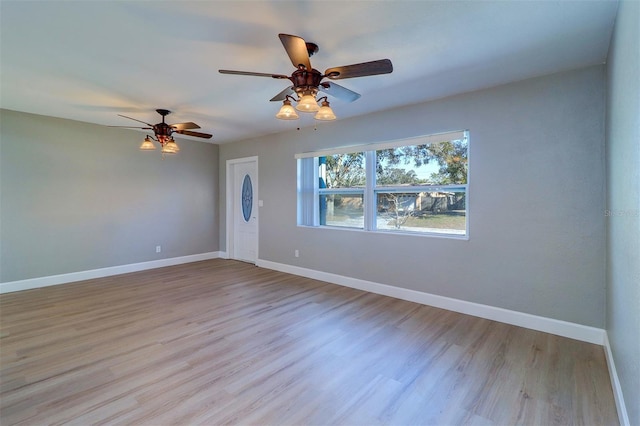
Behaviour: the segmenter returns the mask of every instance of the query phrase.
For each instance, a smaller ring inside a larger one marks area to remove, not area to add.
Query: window
[[[329,155],[318,157],[319,189],[319,224],[323,225],[364,228],[364,215],[365,169],[366,159],[362,152]]]
[[[467,235],[468,149],[467,132],[453,132],[443,134],[357,147],[342,148],[298,155],[298,225],[341,227],[383,232],[395,232],[463,237]]]

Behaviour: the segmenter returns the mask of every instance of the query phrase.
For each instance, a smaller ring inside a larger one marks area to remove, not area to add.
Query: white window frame
[[[469,186],[467,169],[467,184],[402,186],[376,186],[376,151],[392,148],[417,145],[434,144],[446,141],[463,139],[467,141],[467,159],[469,159],[469,138],[468,131],[464,130],[365,145],[342,147],[317,151],[295,154],[298,163],[297,222],[298,226],[320,228],[328,228],[346,230],[356,230],[394,234],[461,239],[469,239]],[[377,197],[379,193],[392,193],[390,192],[405,193],[438,192],[465,192],[465,229],[464,234],[437,232],[418,232],[399,229],[377,229]],[[360,152],[365,154],[365,188],[319,188],[319,157]],[[362,194],[364,207],[364,228],[359,228],[342,226],[320,225],[319,199],[321,194]]]

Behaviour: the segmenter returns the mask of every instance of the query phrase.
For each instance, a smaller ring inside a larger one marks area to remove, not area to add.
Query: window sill
[[[455,234],[439,232],[420,232],[388,230],[367,230],[360,228],[341,227],[337,226],[323,225],[319,226],[297,225],[299,228],[314,229],[319,229],[356,232],[373,234],[384,235],[403,236],[429,238],[440,238],[456,240],[469,241],[469,234]]]

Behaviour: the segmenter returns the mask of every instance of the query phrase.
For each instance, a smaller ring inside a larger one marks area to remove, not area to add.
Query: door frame
[[[233,210],[234,194],[234,174],[236,165],[244,163],[255,163],[255,182],[252,182],[253,186],[253,193],[254,199],[259,200],[259,179],[258,156],[246,157],[226,160],[226,250],[228,259],[235,259],[234,237],[235,227],[235,219]],[[259,257],[259,221],[260,217],[258,208],[256,212],[256,245],[255,249],[256,257],[256,264]],[[258,201],[257,205],[260,206]]]

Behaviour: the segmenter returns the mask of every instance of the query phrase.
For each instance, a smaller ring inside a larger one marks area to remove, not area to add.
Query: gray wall
[[[259,155],[259,190],[265,206],[260,209],[259,259],[317,270],[602,328],[604,324],[605,284],[604,152],[605,70],[602,65],[548,76],[380,113],[318,125],[317,131],[311,128],[220,146],[220,178],[221,204],[225,198],[225,162],[229,159]],[[383,141],[460,129],[470,129],[469,209],[470,237],[469,241],[339,230],[296,227],[296,162],[293,154],[323,148]],[[221,205],[221,251],[225,246],[225,211]],[[313,124],[313,119],[306,116],[292,127]],[[376,102],[365,95],[357,102]],[[293,256],[295,248],[301,251],[299,259]]]
[[[176,156],[163,159],[159,151],[142,152],[137,149],[145,133],[4,110],[0,114],[0,283],[181,256],[217,251],[219,238],[218,207],[218,146],[195,141],[177,140],[182,150]],[[163,246],[160,254],[155,253],[155,245]]]
[[[622,1],[619,5],[617,20],[609,54],[607,74],[608,80],[607,117],[607,198],[606,207],[610,214],[607,218],[607,308],[606,326],[615,364],[621,384],[631,424],[640,426],[640,77],[640,1]]]

